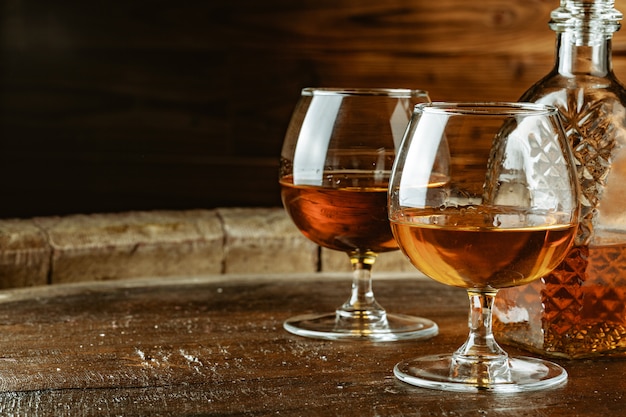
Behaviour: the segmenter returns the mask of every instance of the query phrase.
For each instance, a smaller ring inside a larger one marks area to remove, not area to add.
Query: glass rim
[[[400,88],[371,88],[367,87],[363,88],[346,88],[324,87],[309,87],[301,89],[301,95],[305,96],[328,95],[353,96],[378,96],[401,97],[419,97],[421,96],[428,97],[428,92],[422,89]]]
[[[530,115],[547,115],[558,114],[558,110],[554,105],[526,102],[432,102],[430,103],[420,103],[415,105],[414,109],[416,112],[427,113],[455,115],[482,115],[505,116]]]

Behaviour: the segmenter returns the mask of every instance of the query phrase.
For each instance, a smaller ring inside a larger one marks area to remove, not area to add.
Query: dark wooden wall
[[[300,89],[309,86],[413,87],[430,90],[432,100],[516,100],[524,90],[553,66],[554,34],[547,26],[550,11],[558,6],[558,1],[526,0],[159,0],[3,0],[0,4],[0,217],[27,216],[131,210],[207,208],[226,206],[278,206],[277,165],[282,139]],[[626,80],[626,34],[617,32],[614,44],[615,70]],[[626,12],[626,0],[617,0],[617,7]]]

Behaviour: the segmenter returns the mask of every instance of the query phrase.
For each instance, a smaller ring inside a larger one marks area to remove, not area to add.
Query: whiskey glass
[[[437,324],[427,319],[400,314],[390,314],[375,300],[371,279],[371,272],[378,254],[399,249],[390,229],[387,211],[387,197],[388,183],[395,153],[416,104],[430,101],[426,91],[406,89],[356,89],[304,88],[295,108],[285,136],[281,154],[279,180],[283,205],[294,223],[307,238],[324,248],[344,252],[348,255],[353,271],[352,290],[348,300],[334,311],[301,315],[287,319],[283,328],[294,334],[307,337],[334,340],[354,340],[389,341],[432,337],[438,333]]]
[[[547,274],[562,261],[574,239],[579,216],[578,189],[574,161],[555,107],[523,103],[431,103],[417,105],[394,163],[389,186],[389,215],[393,233],[402,251],[419,270],[440,283],[466,289],[470,302],[468,339],[455,353],[423,356],[398,363],[394,369],[395,376],[402,381],[421,387],[454,391],[476,391],[513,392],[538,390],[563,384],[567,379],[567,371],[555,363],[531,357],[511,357],[499,346],[492,333],[492,309],[495,296],[500,288],[524,285]]]

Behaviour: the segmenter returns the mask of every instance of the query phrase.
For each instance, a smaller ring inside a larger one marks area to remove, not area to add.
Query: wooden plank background
[[[0,218],[132,210],[209,208],[231,206],[279,206],[280,202],[276,181],[278,158],[284,133],[301,88],[309,86],[410,87],[428,89],[433,100],[516,100],[523,91],[553,66],[554,34],[547,26],[550,11],[558,6],[558,0],[437,0],[179,0],[80,1],[4,0],[0,5]],[[626,80],[626,34],[619,32],[614,37],[614,61],[616,74]],[[616,0],[616,7],[626,12],[626,0]]]

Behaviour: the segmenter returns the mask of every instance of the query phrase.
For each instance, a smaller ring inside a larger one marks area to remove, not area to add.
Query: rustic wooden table
[[[349,276],[307,276],[210,277],[65,285],[0,292],[0,416],[57,416],[234,415],[355,416],[617,416],[626,413],[626,361],[610,360],[559,361],[569,370],[570,378],[566,386],[547,391],[521,394],[449,393],[412,387],[393,378],[392,366],[402,358],[456,349],[464,340],[467,308],[465,292],[425,280],[398,279],[392,276],[379,277],[375,284],[379,301],[391,311],[417,314],[434,319],[440,325],[440,334],[431,340],[379,343],[318,341],[294,336],[282,330],[282,321],[293,314],[330,309],[343,302],[349,290]],[[509,353],[520,353],[509,347]]]

